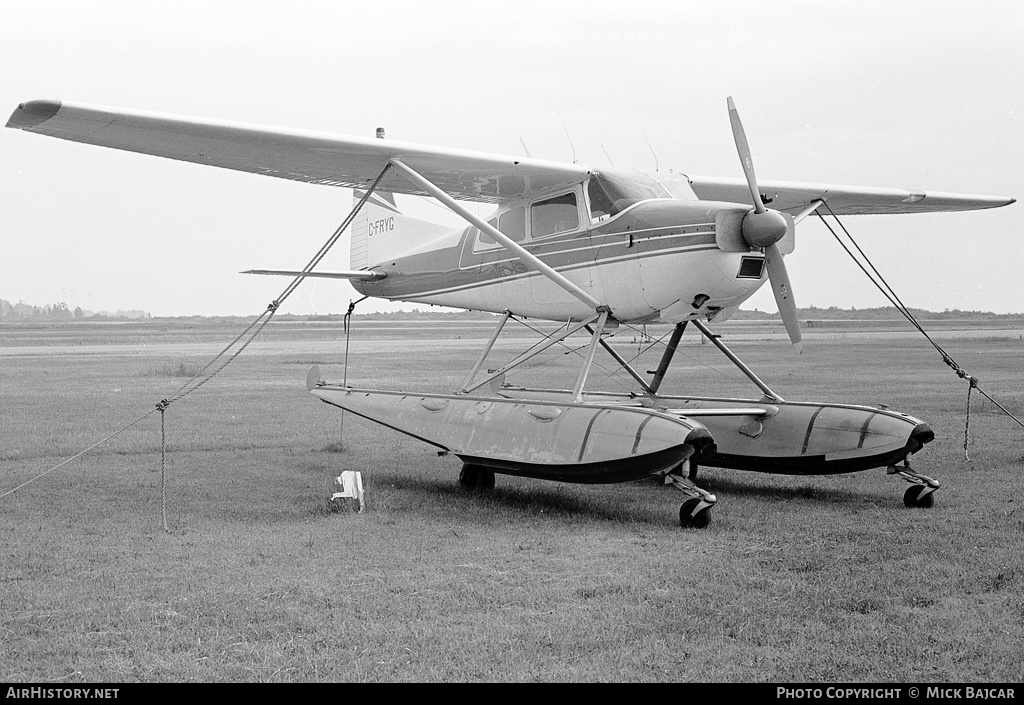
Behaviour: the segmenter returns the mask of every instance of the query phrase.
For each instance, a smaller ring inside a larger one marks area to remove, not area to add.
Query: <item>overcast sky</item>
[[[572,161],[573,153],[581,163],[655,170],[649,139],[661,171],[742,177],[726,111],[726,96],[733,96],[744,122],[759,178],[1024,197],[1024,2],[942,2],[682,1],[364,2],[58,2],[4,3],[0,16],[0,109],[5,119],[21,101],[46,98],[368,136],[381,125],[393,139],[522,156],[522,140],[535,158]],[[248,268],[302,268],[348,211],[349,192],[119,152],[6,129],[0,131],[0,298],[40,305],[60,301],[92,310],[143,309],[155,315],[259,314],[288,280],[237,274]],[[1020,203],[999,210],[955,214],[848,217],[845,223],[908,306],[1024,313],[1022,207]],[[815,218],[798,227],[796,252],[786,260],[800,306],[872,307],[887,304]],[[283,308],[290,313],[342,312],[355,293],[346,283],[306,281]],[[347,268],[349,243],[343,239],[320,268]],[[776,310],[766,286],[744,307]]]

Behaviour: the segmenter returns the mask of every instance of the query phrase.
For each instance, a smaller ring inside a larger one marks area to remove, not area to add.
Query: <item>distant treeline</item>
[[[0,320],[68,320],[149,319],[152,315],[142,310],[119,310],[113,313],[84,311],[78,307],[72,310],[64,302],[40,307],[22,303],[12,304],[0,298]],[[416,310],[408,311],[353,313],[354,318],[367,321],[414,321],[419,320],[440,321],[493,320],[498,314],[476,311]],[[852,309],[807,307],[798,309],[799,318],[806,321],[821,320],[900,320],[902,315],[895,307]],[[1024,317],[1024,313],[1008,314],[954,309],[935,312],[911,307],[910,312],[917,318],[923,320],[1010,320]],[[280,320],[340,321],[345,317],[342,313],[304,315],[294,314],[278,314]],[[781,320],[778,313],[740,309],[730,320]],[[203,320],[210,322],[225,322],[247,318],[236,316],[179,316],[171,318]]]
[[[823,308],[810,307],[797,309],[800,320],[900,320],[904,316],[894,307],[884,307],[861,309],[854,308],[842,309],[835,307]],[[922,309],[908,308],[914,317],[923,320],[992,320],[1021,318],[1024,314],[997,314],[992,312],[953,310],[947,309],[942,312],[934,312]],[[730,320],[780,320],[780,314],[751,310],[740,309]]]
[[[883,307],[863,309],[850,309],[809,307],[797,309],[800,320],[902,320],[903,316],[895,307]],[[400,321],[415,320],[491,320],[499,314],[473,311],[450,311],[414,310],[392,312],[354,313],[353,317],[367,321],[384,320]],[[940,312],[933,312],[922,309],[909,308],[914,317],[923,320],[984,320],[1017,319],[1024,317],[1024,313],[1000,314],[979,311],[947,310]],[[781,320],[779,313],[740,309],[730,320]],[[344,314],[311,315],[305,316],[284,314],[281,318],[297,320],[340,320]]]
[[[448,311],[420,310],[416,309],[412,311],[353,313],[353,317],[361,320],[372,321],[389,321],[428,320],[446,321],[459,320],[491,320],[499,316],[499,314],[476,311]],[[345,317],[341,314],[293,316],[297,319],[314,320],[335,320]]]
[[[73,309],[63,302],[41,306],[26,304],[20,301],[16,305],[0,298],[0,320],[46,320],[53,321],[83,319],[136,318],[149,318],[150,314],[144,311],[136,310],[119,310],[113,313],[105,312],[96,313],[77,307]]]

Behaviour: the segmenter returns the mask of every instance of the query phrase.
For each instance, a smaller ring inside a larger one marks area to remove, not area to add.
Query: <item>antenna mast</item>
[[[658,159],[654,149],[645,131],[642,132],[654,158],[656,168],[656,172],[660,171]]]
[[[573,159],[573,163],[576,165],[577,161],[575,148],[572,142],[571,137],[560,112],[558,114],[562,125],[570,145],[572,151]]]

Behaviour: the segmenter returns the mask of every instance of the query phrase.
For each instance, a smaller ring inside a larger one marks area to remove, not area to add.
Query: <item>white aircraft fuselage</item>
[[[656,178],[636,172],[609,170],[596,173],[584,184],[508,204],[489,218],[489,222],[609,309],[619,321],[641,321],[659,317],[671,321],[705,318],[742,303],[767,281],[764,253],[742,241],[739,225],[750,209],[748,205],[698,200],[681,177]],[[407,250],[419,223],[368,202],[366,215],[353,226],[353,256],[365,238],[369,269],[386,277],[352,283],[365,296],[496,312],[508,310],[522,316],[559,320],[582,320],[593,315],[594,310],[475,227],[456,230]],[[673,194],[661,184],[671,182]],[[607,192],[620,197],[613,203]],[[374,263],[386,253],[392,256]]]

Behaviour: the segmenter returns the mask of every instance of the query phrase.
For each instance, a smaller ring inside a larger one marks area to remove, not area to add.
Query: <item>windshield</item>
[[[671,198],[670,194],[656,181],[639,172],[617,170],[613,171],[607,170],[593,173],[588,185],[588,195],[590,202],[591,217],[595,220],[601,220],[615,215],[638,201],[655,198]]]

